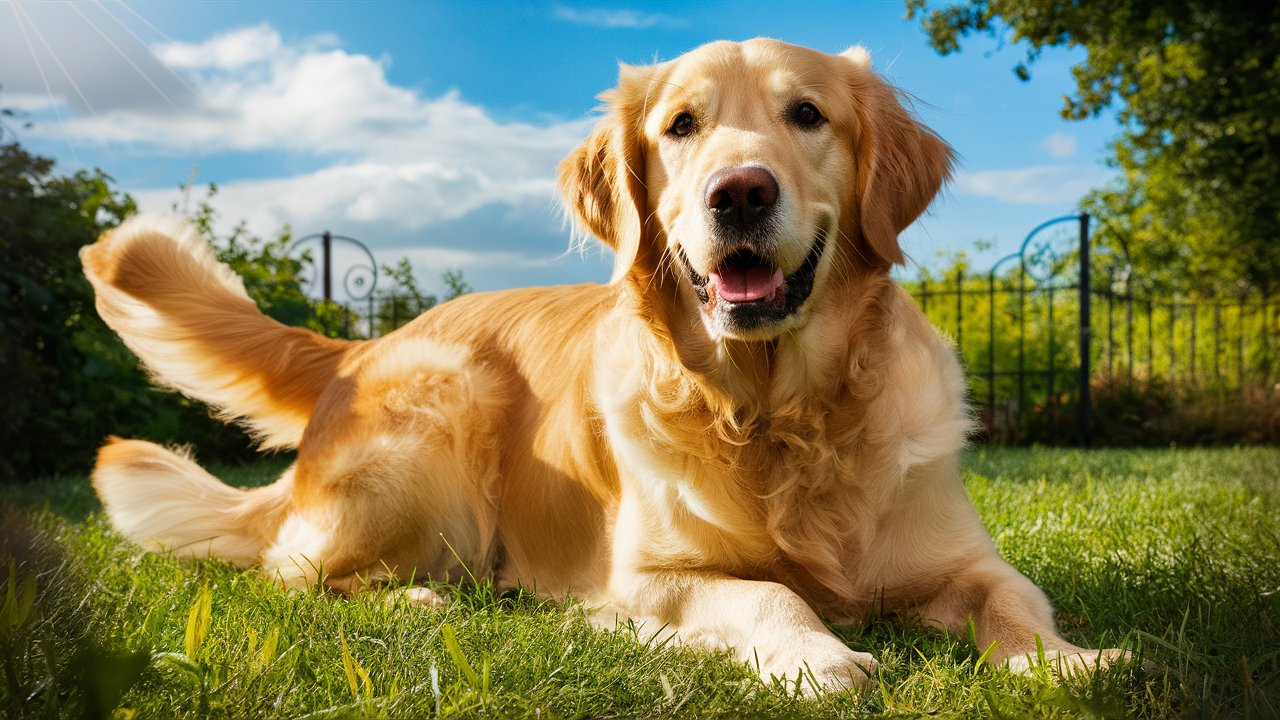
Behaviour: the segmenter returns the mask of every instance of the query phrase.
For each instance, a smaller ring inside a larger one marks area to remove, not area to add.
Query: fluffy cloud
[[[181,82],[182,91],[169,91],[169,102],[157,103],[153,97],[64,114],[64,122],[41,123],[30,133],[113,145],[133,155],[202,158],[258,158],[286,155],[291,166],[309,168],[302,173],[220,181],[215,205],[227,221],[244,220],[252,231],[268,235],[287,223],[301,232],[326,228],[357,235],[399,257],[409,248],[435,245],[415,252],[425,278],[434,277],[442,267],[461,267],[492,282],[473,282],[478,287],[521,284],[517,271],[552,267],[569,242],[556,206],[554,176],[559,161],[588,133],[591,119],[534,123],[501,120],[453,91],[431,97],[388,81],[386,60],[344,51],[330,35],[289,42],[266,24],[231,31],[197,43],[168,42],[151,47],[151,62],[163,64],[154,76]],[[129,188],[145,210],[166,211],[183,200],[175,189]],[[48,110],[48,98],[26,93],[6,96],[11,105]],[[524,242],[531,249],[510,250],[510,244]]]
[[[1090,190],[1103,184],[1108,177],[1103,169],[1092,165],[1074,165],[1046,165],[1012,169],[1002,169],[957,173],[952,186],[956,193],[992,198],[1009,203],[1054,206],[1073,206]]]
[[[429,158],[445,164],[514,174],[547,173],[554,163],[586,133],[587,121],[538,125],[495,121],[482,107],[467,103],[454,91],[433,99],[388,82],[384,61],[330,47],[324,39],[310,39],[295,47],[284,43],[276,31],[265,25],[234,31],[197,44],[168,43],[157,47],[156,56],[181,75],[195,97],[178,108],[123,107],[71,119],[64,129],[74,137],[97,138],[158,152],[199,153],[277,151],[400,162],[407,158]]]
[[[264,233],[286,224],[301,228],[318,226],[333,227],[383,225],[391,232],[419,230],[428,226],[459,219],[490,205],[514,206],[523,211],[534,211],[549,226],[559,223],[547,209],[552,206],[554,187],[551,177],[496,178],[475,170],[429,161],[396,163],[364,161],[356,163],[335,165],[314,172],[282,178],[239,180],[220,184],[215,205],[227,218],[244,219],[250,227]],[[176,189],[138,192],[139,203],[147,210],[162,211],[180,199]]]
[[[171,68],[188,69],[203,69],[214,68],[226,70],[234,70],[268,59],[282,48],[280,35],[268,25],[262,24],[257,26],[241,29],[215,37],[202,43],[179,43],[175,42],[159,44],[153,48],[155,56]]]

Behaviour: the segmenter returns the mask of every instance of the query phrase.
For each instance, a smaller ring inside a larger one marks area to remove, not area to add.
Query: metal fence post
[[[988,383],[987,402],[989,417],[988,437],[994,437],[995,419],[995,396],[996,374],[995,345],[995,295],[996,289],[995,270],[994,266],[988,277],[989,300],[988,305],[989,318],[988,325]]]
[[[1079,397],[1077,412],[1078,442],[1081,447],[1089,447],[1089,423],[1091,412],[1090,383],[1090,348],[1091,332],[1089,230],[1090,215],[1082,212],[1079,219],[1079,260],[1080,264],[1079,277],[1079,348],[1080,356],[1078,381],[1079,385],[1078,393]]]
[[[327,230],[322,233],[322,251],[323,257],[322,266],[323,280],[322,284],[323,292],[323,299],[327,302],[332,301],[332,234]]]

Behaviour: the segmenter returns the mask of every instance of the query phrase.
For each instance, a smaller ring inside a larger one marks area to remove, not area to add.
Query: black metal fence
[[[973,406],[977,408],[985,439],[1002,442],[1090,443],[1100,427],[1111,427],[1129,417],[1148,422],[1141,408],[1118,408],[1116,403],[1157,402],[1146,414],[1171,413],[1170,402],[1212,399],[1227,409],[1242,398],[1276,403],[1280,340],[1280,300],[1264,297],[1201,298],[1161,296],[1132,289],[1131,270],[1120,254],[1091,252],[1088,215],[1056,218],[1031,231],[1019,252],[1000,260],[986,273],[971,273],[960,267],[945,276],[904,282],[934,325],[951,336],[965,361]],[[1072,222],[1079,228],[1069,244],[1045,235],[1045,230]]]
[[[1186,436],[1194,442],[1236,440],[1231,430],[1209,437],[1160,431],[1159,427],[1184,422],[1186,406],[1209,407],[1219,415],[1195,419],[1217,427],[1252,422],[1240,408],[1262,407],[1262,439],[1280,439],[1280,297],[1173,297],[1137,290],[1124,252],[1091,245],[1089,215],[1072,215],[1049,220],[1030,232],[1018,252],[1003,258],[983,274],[959,266],[943,276],[903,281],[931,322],[952,337],[965,362],[972,404],[979,413],[983,439],[1005,443],[1089,444],[1094,440],[1132,444]],[[337,239],[361,251],[342,276],[347,302],[322,304],[321,328],[333,335],[375,337],[402,326],[435,303],[435,297],[376,290],[377,272],[371,253],[358,241],[325,232],[298,241],[322,241],[323,279],[333,273],[328,258]],[[332,297],[330,283],[325,280],[325,297]],[[1233,423],[1221,420],[1234,411]]]

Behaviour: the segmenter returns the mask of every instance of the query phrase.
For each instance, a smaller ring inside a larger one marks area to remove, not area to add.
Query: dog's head
[[[619,86],[602,96],[609,108],[592,133],[561,165],[560,187],[577,222],[616,250],[614,280],[652,289],[673,275],[684,302],[697,309],[711,338],[769,339],[804,324],[817,299],[859,273],[882,272],[904,259],[896,236],[928,207],[951,170],[952,150],[905,109],[898,92],[872,71],[867,53],[859,47],[834,56],[771,40],[758,39],[742,43],[714,42],[664,64],[621,68]]]

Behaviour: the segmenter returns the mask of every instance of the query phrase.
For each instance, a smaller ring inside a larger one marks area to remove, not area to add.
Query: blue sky
[[[554,165],[589,130],[598,93],[614,83],[618,62],[637,64],[669,59],[710,40],[769,36],[835,53],[855,43],[869,48],[876,69],[915,98],[917,114],[960,152],[960,173],[929,214],[903,235],[913,261],[933,265],[941,253],[969,251],[977,269],[1016,249],[1027,232],[1043,220],[1072,212],[1082,194],[1112,175],[1101,161],[1117,128],[1111,116],[1082,122],[1060,120],[1061,97],[1074,86],[1069,70],[1084,51],[1048,51],[1032,67],[1032,82],[1019,82],[1010,69],[1025,55],[1023,47],[972,37],[959,54],[941,58],[928,46],[917,22],[905,20],[902,2],[775,3],[771,2],[457,2],[157,2],[0,0],[0,107],[18,108],[35,127],[18,132],[26,147],[57,159],[64,170],[101,166],[148,209],[163,210],[183,200],[175,188],[192,177],[221,187],[215,203],[228,221],[246,219],[253,230],[266,235],[288,222],[298,235],[325,229],[362,239],[384,263],[407,255],[430,290],[444,268],[460,268],[477,289],[608,279],[607,258],[571,252],[553,193]]]

